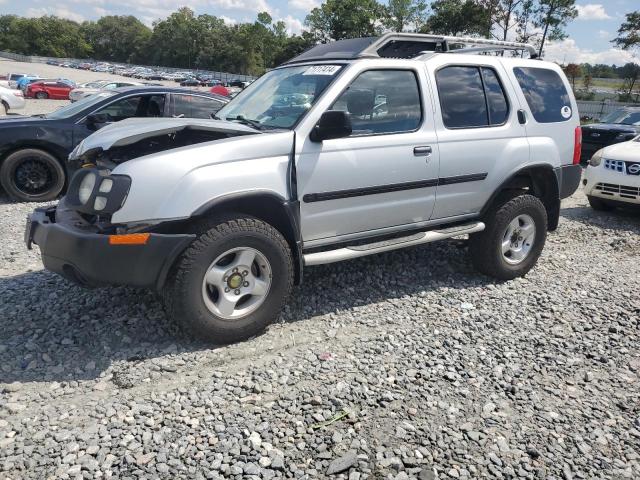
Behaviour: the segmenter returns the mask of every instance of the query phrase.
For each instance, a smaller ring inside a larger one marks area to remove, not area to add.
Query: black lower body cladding
[[[566,165],[554,169],[558,183],[559,195],[561,199],[571,196],[577,189],[579,185],[582,173],[582,167],[579,165]]]
[[[25,241],[28,247],[33,243],[39,246],[45,268],[84,286],[123,285],[150,288],[161,288],[169,270],[175,259],[194,239],[195,235],[161,234],[150,233],[144,244],[111,244],[109,235],[89,231],[77,227],[70,221],[56,222],[55,207],[36,209],[30,217],[25,234]]]

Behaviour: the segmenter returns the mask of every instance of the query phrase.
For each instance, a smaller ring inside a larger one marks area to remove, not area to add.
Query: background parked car
[[[592,155],[602,148],[610,145],[630,140],[640,133],[640,107],[625,107],[614,111],[602,118],[600,122],[582,126],[582,144],[581,163],[587,163]]]
[[[144,85],[140,82],[130,81],[119,81],[115,82],[111,81],[107,81],[91,86],[77,87],[69,92],[69,98],[71,102],[75,102],[87,96],[92,95],[101,91],[124,87],[139,86]]]
[[[622,206],[629,206],[640,207],[640,135],[632,140],[611,145],[595,153],[590,160],[583,176],[584,191],[592,208],[603,211],[609,210]]]
[[[13,110],[20,109],[24,108],[25,104],[24,96],[22,91],[3,87],[0,87],[0,116],[5,116],[9,110]]]
[[[31,74],[21,73],[9,73],[7,76],[8,84],[10,88],[16,88],[17,84],[17,81],[21,78],[25,76],[29,76]]]
[[[17,80],[16,83],[16,88],[22,90],[24,93],[24,91],[29,83],[40,80],[45,80],[38,75],[25,75]]]
[[[118,88],[97,93],[45,115],[36,117],[13,116],[0,120],[0,183],[7,194],[19,201],[42,201],[54,199],[66,186],[66,171],[65,162],[73,148],[85,138],[100,128],[114,122],[133,117],[176,117],[209,118],[228,102],[227,98],[204,92],[189,91],[179,88],[142,86]]]
[[[61,100],[69,100],[69,92],[76,86],[61,80],[56,81],[40,81],[29,84],[25,92],[25,97],[29,98]]]
[[[202,82],[196,78],[195,77],[191,77],[186,79],[181,82],[180,83],[181,86],[190,86],[188,87],[201,86]]]

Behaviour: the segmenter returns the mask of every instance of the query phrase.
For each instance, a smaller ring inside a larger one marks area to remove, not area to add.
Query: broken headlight
[[[121,208],[129,191],[131,183],[130,177],[123,175],[111,175],[109,170],[96,168],[83,168],[76,172],[71,180],[66,197],[68,206],[80,212],[96,215],[112,214]]]

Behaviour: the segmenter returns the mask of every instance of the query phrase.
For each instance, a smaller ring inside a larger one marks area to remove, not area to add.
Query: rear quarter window
[[[518,67],[513,70],[516,78],[521,88],[535,120],[540,123],[544,123],[563,122],[569,120],[573,114],[571,107],[570,97],[561,78],[558,73],[550,69],[542,68],[532,68]]]

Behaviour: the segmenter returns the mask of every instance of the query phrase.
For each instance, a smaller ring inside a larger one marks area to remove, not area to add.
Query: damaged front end
[[[106,126],[82,141],[70,154],[67,167],[70,175],[84,166],[99,166],[110,170],[120,163],[144,156],[197,144],[225,139],[243,135],[261,134],[260,131],[245,125],[226,121],[179,118],[132,118]]]

